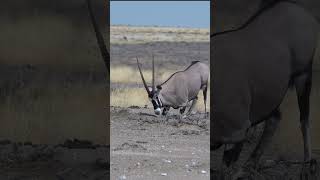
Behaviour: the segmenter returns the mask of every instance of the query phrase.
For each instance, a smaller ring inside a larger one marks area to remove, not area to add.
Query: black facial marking
[[[159,107],[157,101],[153,99],[151,101],[155,110],[156,109]]]

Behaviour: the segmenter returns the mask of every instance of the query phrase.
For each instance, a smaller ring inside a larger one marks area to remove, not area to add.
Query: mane
[[[191,63],[186,69],[182,71],[178,71],[174,73],[165,81],[158,86],[161,86],[171,79],[175,74],[186,71],[187,70],[195,64],[201,61],[192,61]]]
[[[281,2],[290,2],[296,4],[298,4],[299,3],[294,0],[270,0],[267,2],[264,1],[266,0],[262,0],[262,2],[258,11],[251,16],[246,22],[239,27],[234,29],[228,30],[223,31],[211,34],[210,37],[211,38],[215,36],[217,36],[223,34],[229,33],[231,32],[238,31],[245,28],[246,27],[267,10],[273,7],[277,4]]]

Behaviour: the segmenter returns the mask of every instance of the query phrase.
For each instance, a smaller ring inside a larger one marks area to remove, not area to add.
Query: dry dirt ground
[[[191,116],[185,119],[180,119],[180,115],[178,115],[178,110],[171,110],[167,117],[161,116],[154,116],[152,108],[133,107],[126,108],[112,107],[111,112],[111,179],[115,180],[120,179],[140,180],[165,179],[180,179],[193,180],[198,179],[200,180],[209,179],[209,172],[210,164],[209,157],[210,152],[209,148],[210,128],[209,117],[205,118],[205,113],[199,113]]]
[[[83,180],[88,179],[101,180],[105,180],[109,178],[109,173],[108,168],[109,164],[107,159],[109,151],[109,147],[99,145],[95,145],[90,142],[77,140],[67,140],[64,144],[54,145],[56,146],[40,144],[42,145],[33,144],[29,142],[23,143],[14,143],[4,140],[0,142],[0,179],[3,180]]]

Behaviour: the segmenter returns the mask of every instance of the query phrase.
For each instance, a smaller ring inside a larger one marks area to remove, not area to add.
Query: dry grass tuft
[[[142,107],[148,104],[149,103],[148,98],[144,89],[142,88],[122,88],[111,91],[111,94],[110,105],[113,106],[127,107],[132,106],[138,106]]]

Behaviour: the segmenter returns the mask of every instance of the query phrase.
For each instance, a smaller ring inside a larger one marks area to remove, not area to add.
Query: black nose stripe
[[[152,100],[152,102],[154,109],[157,109],[158,107],[158,105],[156,101],[154,100]]]

